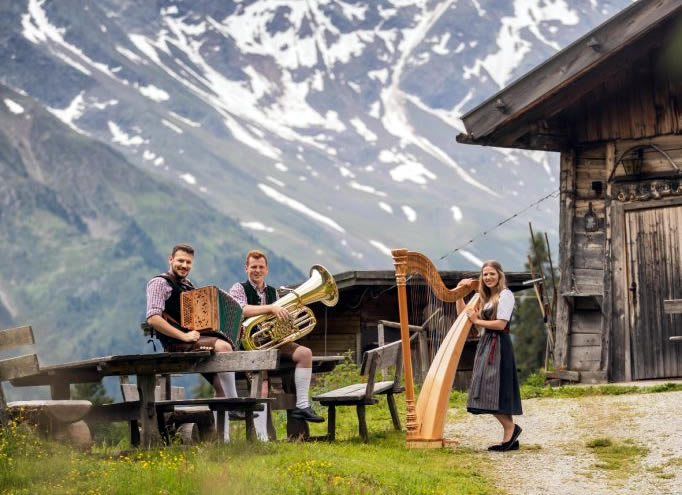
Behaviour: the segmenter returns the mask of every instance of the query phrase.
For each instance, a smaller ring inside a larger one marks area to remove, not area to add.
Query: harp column
[[[417,436],[418,432],[418,425],[414,397],[414,386],[410,344],[408,312],[406,289],[406,283],[408,264],[408,249],[398,249],[392,251],[396,275],[396,281],[398,296],[402,350],[403,366],[405,378],[407,442]]]

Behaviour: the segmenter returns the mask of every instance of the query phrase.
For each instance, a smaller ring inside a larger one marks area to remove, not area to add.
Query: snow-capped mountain
[[[467,241],[558,188],[558,157],[539,152],[514,151],[458,145],[454,136],[464,130],[459,116],[629,4],[630,0],[324,0],[179,1],[163,0],[0,0],[0,82],[36,99],[77,132],[108,143],[122,151],[130,162],[190,189],[249,230],[262,242],[304,269],[319,261],[333,270],[391,267],[389,248],[402,247],[422,251],[434,259],[465,246],[438,264],[440,268],[470,268],[480,259],[496,257],[512,269],[521,268],[528,243],[527,221],[555,236],[558,223],[557,202],[552,199],[468,245]],[[192,219],[178,218],[191,228]]]

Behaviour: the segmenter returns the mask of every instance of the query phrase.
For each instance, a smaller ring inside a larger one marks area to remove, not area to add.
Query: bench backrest
[[[398,340],[389,344],[364,352],[361,368],[361,374],[368,377],[368,382],[366,390],[366,397],[371,397],[376,377],[376,374],[379,369],[386,369],[395,365],[395,373],[393,387],[396,391],[400,388],[402,373],[402,341]],[[414,333],[410,338],[411,343],[416,337]]]
[[[0,360],[0,424],[7,424],[7,408],[2,383],[4,381],[37,373],[39,369],[38,359],[36,354],[28,354],[17,357]],[[0,330],[0,351],[8,350],[17,347],[34,344],[35,342],[31,326],[25,326],[10,329]]]
[[[172,400],[181,400],[185,398],[185,391],[184,387],[174,386],[170,387],[170,398],[166,397],[166,387],[158,385],[155,388],[155,401],[165,400],[169,399]],[[122,396],[125,402],[138,401],[139,399],[139,392],[136,384],[132,384],[128,382],[128,377],[120,376],[120,384]],[[170,379],[169,375],[166,379]]]

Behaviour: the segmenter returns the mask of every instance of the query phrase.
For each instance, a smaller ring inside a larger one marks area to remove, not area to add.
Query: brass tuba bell
[[[295,341],[312,331],[317,321],[312,311],[305,305],[319,301],[328,306],[333,306],[338,302],[339,294],[333,277],[322,265],[313,265],[310,270],[310,278],[302,284],[273,303],[284,308],[288,311],[290,317],[288,321],[283,321],[271,314],[257,315],[244,320],[241,341],[243,348],[247,350],[263,350],[277,348],[286,343]]]

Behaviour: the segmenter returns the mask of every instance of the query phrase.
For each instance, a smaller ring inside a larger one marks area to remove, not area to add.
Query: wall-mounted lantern
[[[592,202],[589,202],[588,207],[588,211],[584,217],[584,226],[586,232],[595,232],[599,230],[599,223],[598,218],[593,210],[592,206]]]
[[[622,164],[625,176],[637,179],[641,175],[644,163],[644,151],[648,149],[652,150],[662,155],[676,172],[680,175],[680,169],[666,152],[655,144],[645,144],[632,147],[623,152],[616,162],[614,167],[606,183],[610,183],[613,179],[618,166]]]
[[[644,159],[643,160],[644,147],[640,146],[635,148],[632,148],[623,154],[620,159],[626,174],[627,175],[636,177],[640,175],[642,170]]]

